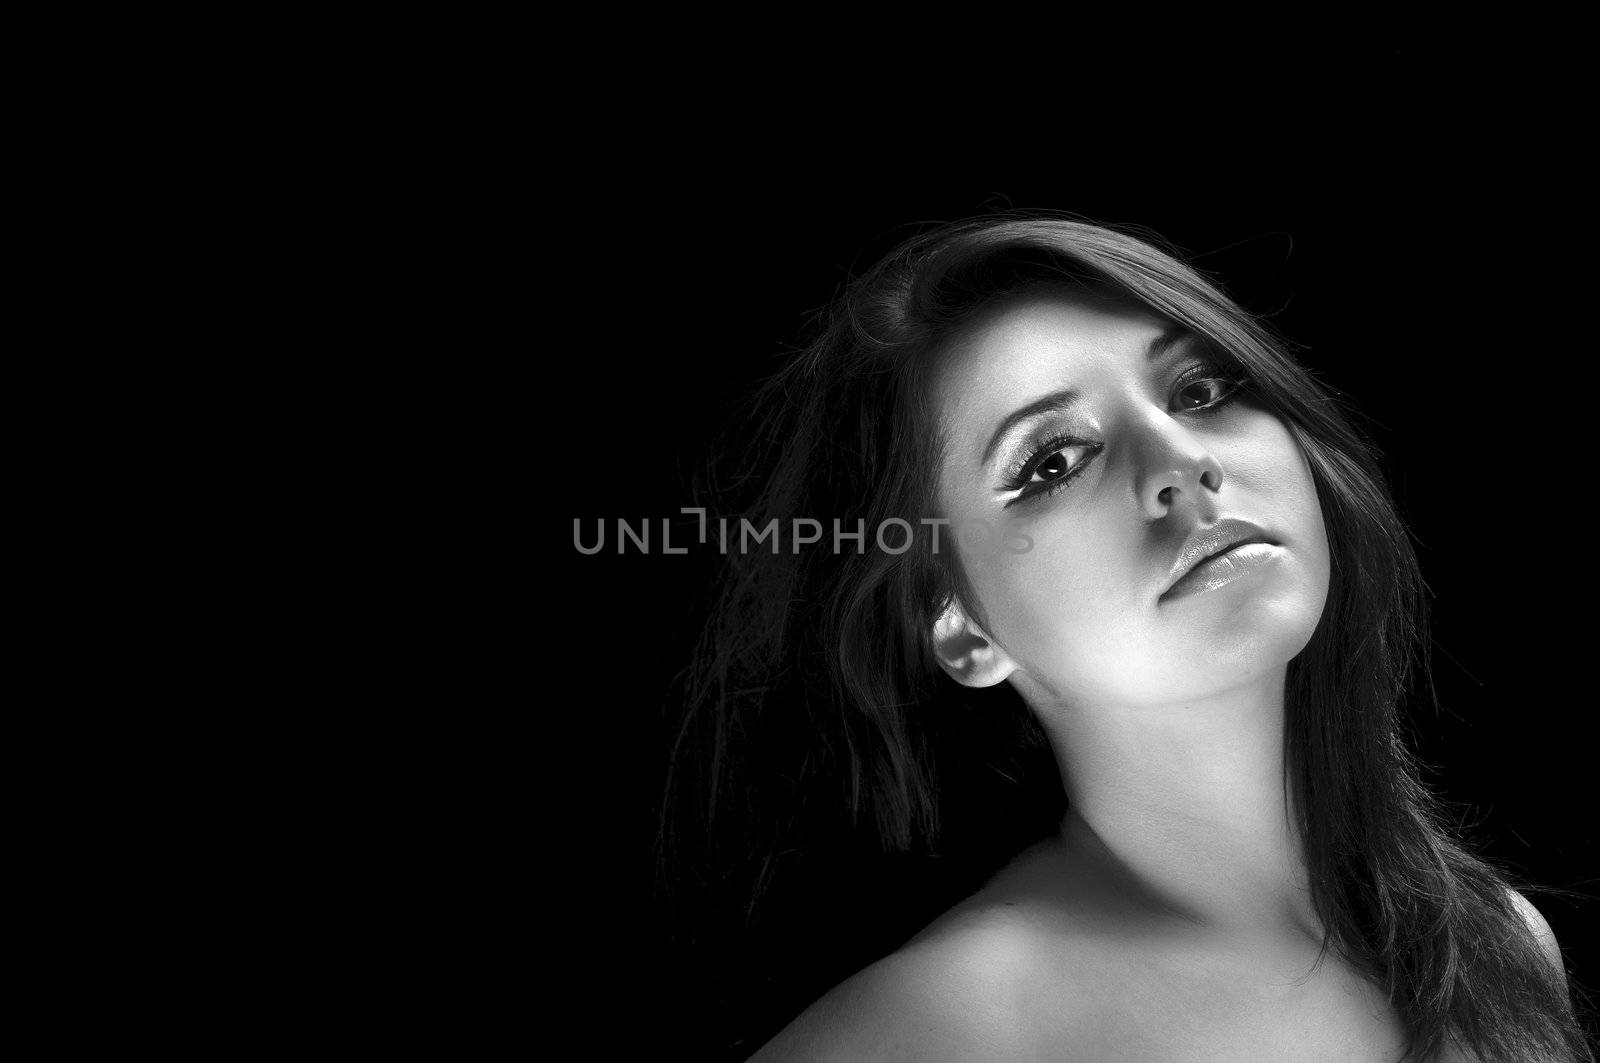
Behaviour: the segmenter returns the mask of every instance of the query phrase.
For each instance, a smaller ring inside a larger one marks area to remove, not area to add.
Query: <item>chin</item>
[[[1295,581],[1286,585],[1227,600],[1219,597],[1203,617],[1196,633],[1214,659],[1233,660],[1257,673],[1287,664],[1308,645],[1317,627],[1325,602],[1325,589],[1321,594]]]

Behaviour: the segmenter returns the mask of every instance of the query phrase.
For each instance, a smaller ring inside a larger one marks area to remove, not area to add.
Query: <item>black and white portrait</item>
[[[1099,179],[1073,170],[965,186],[924,175],[877,181],[819,171],[666,178],[586,221],[548,398],[568,449],[550,486],[571,536],[557,564],[575,589],[562,608],[576,653],[549,662],[582,687],[563,711],[586,748],[564,750],[574,869],[591,878],[596,925],[578,934],[572,977],[624,988],[612,1014],[630,1058],[797,1061],[1567,1061],[1591,1058],[1595,849],[1588,717],[1592,432],[1583,310],[1553,296],[1538,273],[1557,236],[1452,193],[1420,154],[1387,176],[1276,165]]]

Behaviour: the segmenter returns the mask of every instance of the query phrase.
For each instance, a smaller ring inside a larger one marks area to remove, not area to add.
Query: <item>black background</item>
[[[1414,705],[1416,747],[1478,850],[1540,885],[1594,892],[1597,873],[1589,739],[1595,433],[1587,315],[1562,282],[1579,212],[1551,181],[1535,135],[1499,128],[1492,144],[1473,115],[1441,121],[1423,84],[1396,84],[1393,70],[1360,110],[1335,105],[1300,116],[1312,133],[1290,147],[1245,133],[1198,150],[1158,142],[1126,155],[1028,139],[1026,152],[985,150],[986,137],[965,137],[961,154],[1009,163],[975,180],[951,176],[950,151],[900,149],[887,137],[874,155],[807,145],[757,154],[735,136],[643,118],[577,157],[546,211],[567,280],[539,300],[532,327],[548,353],[540,359],[541,485],[561,525],[550,581],[562,635],[537,649],[536,666],[562,675],[561,751],[548,767],[557,797],[541,814],[540,859],[571,894],[555,928],[570,1017],[606,1044],[628,1039],[662,1057],[741,1058],[808,999],[774,997],[758,1018],[743,1004],[719,1004],[729,980],[779,962],[831,974],[826,955],[691,955],[664,946],[665,922],[651,901],[649,854],[670,729],[669,681],[684,664],[716,555],[616,555],[580,556],[570,543],[572,518],[660,522],[688,503],[687,476],[734,400],[768,372],[839,285],[925,222],[958,218],[998,206],[1047,207],[1156,230],[1304,349],[1299,356],[1369,416],[1432,592],[1434,677],[1443,712]],[[1600,986],[1593,903],[1539,898],[1579,984]]]

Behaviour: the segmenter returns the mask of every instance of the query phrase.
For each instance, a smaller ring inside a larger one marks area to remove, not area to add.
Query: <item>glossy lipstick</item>
[[[1211,525],[1196,529],[1185,543],[1170,569],[1166,586],[1158,600],[1163,602],[1223,586],[1277,560],[1282,554],[1282,548],[1257,525],[1235,518],[1226,518]]]

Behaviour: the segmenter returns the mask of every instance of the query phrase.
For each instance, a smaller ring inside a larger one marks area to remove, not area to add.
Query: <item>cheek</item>
[[[1273,473],[1267,473],[1269,497],[1280,498],[1293,510],[1286,520],[1299,534],[1303,541],[1302,546],[1320,558],[1324,567],[1327,561],[1328,547],[1320,500],[1309,460],[1287,427],[1274,419],[1278,436],[1276,448],[1279,455]]]
[[[1224,463],[1225,478],[1235,480],[1235,485],[1274,499],[1292,500],[1301,504],[1308,493],[1315,501],[1315,492],[1309,465],[1289,429],[1275,417],[1263,411],[1252,411],[1246,430],[1239,433],[1237,442],[1229,448]]]
[[[1275,417],[1262,412],[1242,445],[1235,448],[1224,466],[1247,516],[1261,519],[1278,534],[1297,559],[1297,585],[1304,612],[1319,614],[1325,602],[1331,565],[1329,546],[1316,484],[1309,461],[1289,428]]]
[[[1231,481],[1232,493],[1245,497],[1251,507],[1264,506],[1264,511],[1245,514],[1272,520],[1283,533],[1300,535],[1315,541],[1305,543],[1327,553],[1320,504],[1309,462],[1288,426],[1272,414],[1261,410],[1251,410],[1234,443],[1227,448],[1223,461],[1226,480]]]
[[[1135,615],[1135,603],[1129,600],[1130,577],[1126,558],[1107,551],[1102,544],[1114,541],[1079,521],[1041,519],[1028,523],[1025,532],[1032,546],[1022,554],[1003,551],[962,556],[973,589],[990,621],[990,634],[1026,671],[1061,675],[1086,670],[1107,646],[1126,641],[1110,637]]]

